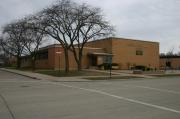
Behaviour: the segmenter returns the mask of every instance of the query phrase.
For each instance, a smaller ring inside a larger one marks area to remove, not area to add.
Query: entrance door
[[[166,66],[169,67],[171,67],[171,62],[167,61],[169,62],[166,62]]]
[[[91,57],[91,66],[97,66],[97,56],[93,55]]]

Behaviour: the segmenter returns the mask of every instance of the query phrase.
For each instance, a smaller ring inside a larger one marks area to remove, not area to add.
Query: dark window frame
[[[44,60],[48,59],[48,51],[44,51],[42,52],[38,52],[36,56],[36,59],[39,60]]]
[[[143,50],[136,50],[136,55],[141,56],[145,55],[144,54]]]

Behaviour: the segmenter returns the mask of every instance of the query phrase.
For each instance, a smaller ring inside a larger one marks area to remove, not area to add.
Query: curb
[[[20,73],[12,71],[6,69],[0,68],[0,70],[12,73],[20,75],[26,77],[36,80],[43,80],[41,79],[36,77],[30,76]]]
[[[10,69],[0,68],[0,70],[12,73],[20,75],[26,77],[36,80],[45,80],[47,79],[43,79],[40,77],[31,76],[27,74],[24,74],[22,73],[26,71],[17,72]],[[73,81],[77,82],[81,82],[84,81],[82,82],[89,81],[96,81],[94,80],[85,79],[86,78],[89,76],[85,77],[81,76],[83,77],[78,77],[80,78],[84,79],[83,80],[78,81],[80,80],[76,81],[78,80],[69,80],[65,81],[67,80],[62,80],[63,83],[64,81],[67,82],[75,82]],[[153,77],[148,77],[140,76],[136,76],[134,77],[141,78],[155,78]],[[50,81],[54,81],[61,82],[61,81],[54,79]],[[104,77],[103,75],[102,77]],[[48,78],[47,80],[49,80]]]

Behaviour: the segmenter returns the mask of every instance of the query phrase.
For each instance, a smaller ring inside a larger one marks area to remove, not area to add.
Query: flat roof
[[[154,43],[158,43],[159,45],[159,42],[151,41],[140,40],[128,38],[124,38],[112,37],[108,37],[106,38],[94,40],[92,40],[86,43],[101,41],[104,40],[128,40],[141,42]],[[48,45],[40,48],[39,50],[42,50],[54,47],[62,47],[61,44],[50,44],[52,45]],[[84,47],[87,48],[91,49],[93,47]]]
[[[50,48],[62,47],[61,44],[51,44],[53,45],[48,45],[40,48],[39,50],[44,50]],[[86,49],[104,49],[102,48],[89,47],[87,47],[87,46],[83,48]],[[74,47],[77,48],[79,47]]]
[[[47,45],[43,47],[39,48],[39,50],[42,50],[54,47],[61,47],[61,44],[50,44],[52,45]]]
[[[158,43],[159,45],[159,42],[153,41],[139,40],[137,39],[125,38],[111,37],[106,37],[108,38],[99,39],[91,41],[88,41],[90,42],[94,42],[104,40],[125,40],[136,41],[141,42],[154,43]],[[87,43],[88,43],[88,42],[87,42]]]

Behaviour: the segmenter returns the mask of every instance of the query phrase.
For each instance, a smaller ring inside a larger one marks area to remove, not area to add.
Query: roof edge
[[[129,40],[134,41],[145,42],[154,43],[158,43],[159,45],[159,42],[155,41],[149,41],[137,39],[127,38],[113,37],[108,37],[106,38],[94,40],[95,41],[106,40],[110,40],[108,39],[113,40],[113,39],[118,40]]]

